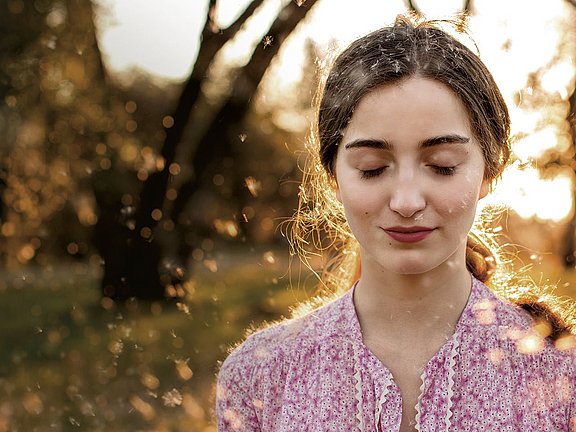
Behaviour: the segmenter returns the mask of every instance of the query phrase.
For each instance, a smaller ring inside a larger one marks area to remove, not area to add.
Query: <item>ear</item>
[[[491,190],[492,186],[492,181],[487,179],[483,179],[480,189],[479,195],[479,199],[481,199],[488,195],[488,194]]]

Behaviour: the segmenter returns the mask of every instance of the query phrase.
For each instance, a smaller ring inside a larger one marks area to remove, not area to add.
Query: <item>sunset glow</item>
[[[521,168],[517,164],[513,164],[505,173],[502,180],[497,186],[494,192],[484,200],[484,204],[504,204],[511,208],[523,218],[535,217],[540,220],[548,220],[558,222],[564,219],[570,214],[572,207],[571,178],[563,173],[552,179],[542,178],[541,174],[535,167]]]
[[[551,149],[565,150],[568,145],[564,119],[550,110],[562,113],[567,110],[566,100],[574,85],[575,64],[569,54],[557,56],[562,42],[563,28],[573,17],[565,1],[533,2],[528,4],[519,0],[501,2],[491,1],[474,2],[474,13],[469,22],[470,30],[479,49],[481,57],[495,76],[508,103],[513,121],[512,132],[516,137],[514,149],[518,162],[507,170],[488,201],[504,203],[525,218],[560,221],[569,215],[573,207],[571,189],[573,180],[571,171],[559,172],[554,178],[544,178],[535,167],[517,168],[533,161]],[[112,19],[101,30],[101,44],[109,66],[119,72],[135,65],[153,74],[174,79],[185,79],[196,56],[199,33],[208,1],[168,0],[160,3],[153,0],[139,0],[138,9],[128,0],[99,0],[102,5],[110,7]],[[301,81],[305,42],[311,38],[323,51],[330,45],[344,45],[356,37],[391,22],[397,14],[406,11],[404,1],[357,0],[353,3],[342,0],[323,0],[316,5],[307,18],[282,48],[281,57],[271,68],[261,90],[268,105],[284,103],[277,118],[297,128],[310,122],[303,114],[286,112],[286,98]],[[234,42],[227,45],[220,62],[239,65],[246,61],[255,44],[261,43],[269,24],[286,0],[269,0],[259,14],[250,20]],[[429,18],[443,18],[454,14],[461,5],[461,1],[421,1],[416,2]],[[225,27],[241,12],[248,1],[220,0],[217,21]],[[540,70],[538,90],[529,86],[529,75]],[[142,43],[145,26],[148,40]],[[541,100],[536,99],[535,91],[540,91]],[[565,52],[575,52],[568,47]]]

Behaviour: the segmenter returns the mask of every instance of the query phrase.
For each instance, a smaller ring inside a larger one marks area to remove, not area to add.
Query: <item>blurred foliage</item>
[[[96,39],[91,2],[82,0],[41,0],[30,2],[18,0],[0,0],[0,39],[2,43],[0,58],[0,126],[2,133],[0,144],[0,233],[4,241],[0,242],[0,260],[7,269],[33,263],[44,265],[65,258],[101,262],[95,246],[107,238],[120,237],[119,232],[110,229],[94,233],[94,227],[106,217],[117,219],[128,230],[132,229],[142,183],[152,174],[165,167],[160,148],[172,119],[169,114],[180,92],[180,85],[163,83],[135,70],[129,86],[122,85],[104,71]],[[202,250],[202,241],[259,244],[279,241],[278,222],[291,214],[296,205],[298,172],[294,155],[294,130],[287,131],[278,126],[271,110],[250,113],[238,136],[232,137],[233,151],[206,168],[208,182],[194,195],[174,228],[173,222],[164,220],[155,234],[168,251],[165,255],[176,256],[177,240],[184,238],[196,254],[211,252]],[[180,161],[172,166],[170,185],[167,191],[168,203],[176,198],[178,189],[193,174],[186,163]],[[193,129],[184,139],[181,159],[185,159],[201,126]],[[209,114],[202,114],[198,124],[210,121]],[[210,113],[210,100],[205,100],[205,112]],[[156,218],[165,218],[160,211]],[[310,88],[310,82],[300,88]]]
[[[169,115],[181,89],[179,85],[163,83],[136,71],[130,85],[124,85],[105,73],[94,32],[92,2],[81,0],[0,0],[0,199],[0,265],[0,313],[4,317],[0,333],[0,431],[89,430],[99,431],[148,430],[213,430],[211,414],[214,376],[218,363],[249,326],[287,314],[289,306],[313,292],[291,291],[286,266],[287,258],[274,251],[282,238],[276,227],[296,206],[299,174],[295,157],[295,134],[304,135],[304,130],[279,128],[273,107],[251,111],[233,142],[232,153],[207,167],[208,181],[189,203],[179,222],[180,228],[163,224],[156,234],[170,255],[177,255],[175,236],[183,236],[186,243],[195,246],[190,250],[193,279],[184,281],[168,293],[178,300],[152,303],[132,300],[122,304],[100,296],[98,284],[103,274],[101,257],[97,252],[98,242],[119,240],[112,230],[103,235],[94,229],[112,207],[112,218],[128,230],[133,229],[135,209],[143,182],[164,166],[160,148],[173,119]],[[168,200],[174,200],[176,190],[192,173],[184,162],[172,166]],[[188,151],[197,128],[183,139]],[[299,87],[302,92],[312,87],[310,81]]]
[[[3,97],[0,107],[0,125],[2,132],[0,170],[4,184],[1,233],[4,240],[0,245],[0,257],[7,268],[34,262],[46,265],[54,255],[86,256],[91,251],[89,230],[96,224],[98,216],[96,192],[104,188],[104,196],[110,197],[112,189],[125,191],[135,187],[123,172],[140,164],[137,139],[129,134],[131,120],[115,90],[107,86],[95,36],[90,2],[73,0],[65,1],[47,0],[30,2],[3,0],[0,4],[0,35],[5,44],[0,61],[0,68],[3,72],[0,90]],[[100,173],[111,170],[115,173],[104,186],[99,180]]]

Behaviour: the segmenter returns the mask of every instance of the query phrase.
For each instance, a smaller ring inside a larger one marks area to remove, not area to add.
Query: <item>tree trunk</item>
[[[212,162],[222,158],[231,153],[233,144],[241,129],[241,123],[248,110],[253,96],[266,70],[279,50],[283,42],[306,15],[317,0],[310,0],[301,6],[291,2],[280,12],[279,16],[272,25],[267,37],[271,37],[272,45],[262,45],[256,50],[248,64],[239,72],[230,95],[222,106],[209,127],[200,140],[196,151],[191,160],[194,174],[193,178],[181,186],[171,214],[171,219],[176,222],[184,210],[186,205],[202,184],[205,171]]]
[[[164,163],[163,169],[150,175],[143,185],[137,205],[134,230],[127,230],[120,225],[119,206],[112,215],[107,218],[108,230],[118,236],[105,251],[105,272],[102,282],[103,295],[118,298],[136,297],[154,300],[164,298],[166,286],[183,277],[182,272],[161,274],[163,252],[159,243],[153,235],[159,221],[153,215],[154,210],[163,210],[170,177],[170,167],[173,162],[192,113],[199,98],[201,86],[213,58],[226,42],[232,38],[246,21],[263,2],[263,0],[253,0],[234,23],[222,31],[215,29],[212,19],[216,6],[216,0],[211,0],[205,25],[202,34],[202,44],[193,70],[185,85],[173,115],[173,127],[165,129],[166,135],[161,152]],[[316,0],[312,0],[302,7],[292,3],[285,7],[270,29],[274,42],[263,55],[257,51],[236,81],[232,94],[209,127],[200,143],[192,163],[195,176],[179,194],[171,219],[178,225],[178,217],[188,201],[200,184],[204,169],[216,158],[229,151],[230,143],[229,130],[238,126],[246,112],[265,71],[283,41],[306,14]],[[178,249],[180,254],[188,254],[192,247],[181,244]],[[186,262],[188,256],[182,256],[181,262]]]

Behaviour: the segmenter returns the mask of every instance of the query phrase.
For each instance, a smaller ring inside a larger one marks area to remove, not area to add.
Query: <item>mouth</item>
[[[393,239],[399,242],[408,243],[413,243],[418,242],[423,240],[431,234],[437,229],[435,228],[415,226],[407,227],[394,226],[394,227],[383,228],[384,231]]]

